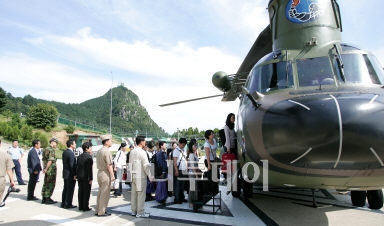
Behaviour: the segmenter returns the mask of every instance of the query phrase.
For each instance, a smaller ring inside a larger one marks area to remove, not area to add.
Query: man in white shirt
[[[145,218],[149,217],[149,213],[145,213],[144,210],[145,200],[146,196],[147,178],[148,177],[150,181],[153,181],[154,179],[150,172],[150,163],[149,163],[146,151],[143,149],[145,146],[145,136],[138,136],[135,141],[137,146],[130,152],[129,163],[129,167],[132,167],[131,174],[132,172],[131,199],[131,208],[132,210],[131,215],[140,218]]]
[[[184,138],[180,138],[178,146],[173,150],[173,161],[174,173],[176,180],[174,181],[175,183],[175,194],[174,203],[176,204],[180,204],[183,202],[187,202],[187,201],[184,196],[184,185],[186,180],[188,180],[187,167],[187,162],[186,155],[184,149],[188,141]]]
[[[14,168],[17,179],[19,185],[26,185],[26,184],[23,180],[21,172],[21,165],[20,163],[24,154],[24,150],[18,146],[18,140],[13,140],[12,145],[13,146],[9,148],[8,152],[10,155],[12,159],[14,164]]]

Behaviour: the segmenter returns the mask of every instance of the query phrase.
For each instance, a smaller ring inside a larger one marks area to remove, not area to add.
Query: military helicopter
[[[370,209],[379,209],[383,207],[384,168],[384,124],[382,119],[384,110],[384,74],[382,68],[374,56],[368,52],[341,42],[342,25],[339,6],[336,0],[269,0],[268,7],[270,23],[260,34],[236,73],[229,75],[220,71],[213,75],[212,82],[223,94],[222,101],[233,101],[239,98],[240,103],[236,127],[238,148],[238,159],[242,167],[248,162],[253,162],[261,166],[261,160],[268,160],[268,181],[270,185],[316,189],[338,189],[351,191],[352,204],[356,206],[364,206],[367,198]],[[244,182],[244,175],[253,175],[253,168],[249,167],[246,171],[239,174],[240,182],[245,196],[252,194],[252,184]],[[177,103],[202,99],[198,98]],[[234,192],[235,197],[240,194]]]

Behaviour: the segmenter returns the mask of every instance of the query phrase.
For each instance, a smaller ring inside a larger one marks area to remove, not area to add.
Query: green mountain
[[[6,104],[1,110],[9,110],[12,112],[26,114],[28,111],[29,106],[39,103],[48,103],[54,105],[57,109],[60,115],[59,122],[70,122],[73,124],[86,126],[89,128],[94,128],[101,129],[105,131],[109,131],[111,102],[111,90],[110,90],[102,96],[85,101],[79,104],[69,104],[53,101],[48,101],[31,97],[33,96],[28,95],[23,98],[13,97],[10,93],[6,93]],[[112,133],[123,136],[135,136],[136,131],[140,134],[146,135],[149,137],[159,137],[168,136],[168,134],[152,120],[147,111],[140,103],[140,101],[137,95],[122,85],[120,85],[112,89],[112,118],[111,122]]]

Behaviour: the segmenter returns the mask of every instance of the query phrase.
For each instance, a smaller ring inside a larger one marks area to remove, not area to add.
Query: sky
[[[11,0],[0,0],[0,87],[16,97],[23,97],[28,94],[36,98],[67,103],[78,103],[104,95],[111,88],[122,84],[138,95],[141,105],[145,107],[153,120],[169,134],[190,127],[202,130],[222,128],[229,112],[237,114],[239,101],[222,102],[220,97],[161,108],[157,105],[188,99],[221,94],[211,83],[212,75],[217,71],[224,71],[230,74],[235,73],[259,34],[269,23],[267,8],[268,0],[121,0],[39,0],[31,1]],[[372,52],[384,66],[384,30],[380,20],[384,2],[380,0],[359,1],[339,0],[343,26],[342,41]]]

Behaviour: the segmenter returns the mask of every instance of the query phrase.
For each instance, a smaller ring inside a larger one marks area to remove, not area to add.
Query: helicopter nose
[[[335,168],[340,169],[356,169],[379,168],[383,167],[384,147],[383,135],[384,131],[384,100],[381,96],[373,94],[322,94],[318,95],[304,96],[278,102],[266,111],[262,126],[264,146],[274,159],[283,163],[298,167],[325,169]]]

